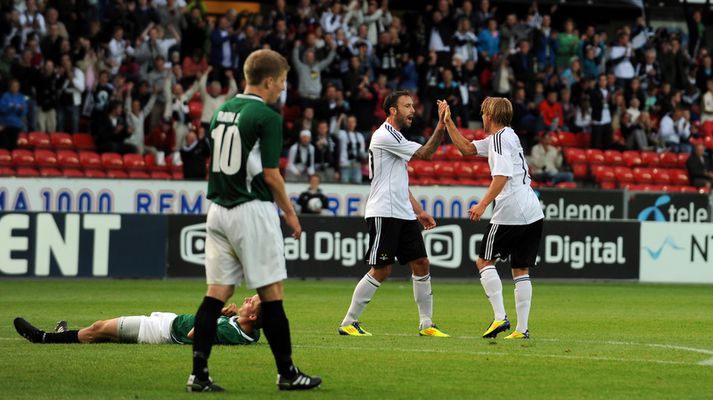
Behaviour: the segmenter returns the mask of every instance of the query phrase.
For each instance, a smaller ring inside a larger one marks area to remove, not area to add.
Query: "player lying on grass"
[[[154,312],[149,316],[127,316],[97,321],[88,327],[77,330],[68,330],[65,320],[59,322],[54,333],[40,330],[21,317],[15,318],[14,325],[18,333],[33,343],[88,343],[111,342],[159,344],[191,344],[194,334],[193,328],[195,316],[191,314],[182,314]],[[247,297],[239,308],[234,304],[224,307],[218,320],[214,343],[228,345],[244,345],[256,343],[260,336],[260,322],[261,302],[258,296]]]

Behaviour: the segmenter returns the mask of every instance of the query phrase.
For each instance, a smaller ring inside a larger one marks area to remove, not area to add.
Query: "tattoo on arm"
[[[429,139],[426,144],[419,148],[414,154],[412,158],[423,160],[431,160],[434,154],[437,150],[442,140],[444,131],[445,129],[441,126],[436,129]]]

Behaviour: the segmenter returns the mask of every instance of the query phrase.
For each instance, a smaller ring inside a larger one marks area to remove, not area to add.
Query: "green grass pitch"
[[[362,338],[340,337],[336,328],[346,310],[356,280],[286,282],[286,309],[290,320],[296,364],[308,373],[321,375],[325,382],[317,391],[297,393],[277,392],[270,349],[263,337],[257,346],[215,347],[210,362],[212,376],[229,391],[224,395],[210,394],[206,397],[266,399],[278,398],[315,399],[713,399],[713,286],[651,285],[624,283],[546,283],[535,280],[530,328],[532,341],[483,340],[479,336],[491,319],[490,307],[477,280],[462,282],[438,282],[437,276],[434,281],[435,322],[454,337],[444,339],[417,336],[417,313],[409,281],[390,281],[382,286],[362,317],[363,324],[375,336]],[[41,345],[29,343],[17,335],[11,323],[14,316],[23,316],[40,327],[51,330],[58,319],[68,319],[71,328],[122,315],[147,314],[152,311],[195,312],[206,286],[199,280],[144,281],[140,280],[0,280],[0,399],[179,399],[199,396],[183,392],[190,365],[190,346],[107,344],[83,345]],[[508,312],[514,321],[513,283],[505,282],[504,292]],[[234,299],[238,301],[251,292],[239,288]]]

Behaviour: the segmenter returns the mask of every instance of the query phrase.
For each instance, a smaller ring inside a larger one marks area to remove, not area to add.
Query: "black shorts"
[[[512,268],[531,268],[535,266],[543,229],[543,220],[541,219],[527,225],[505,225],[489,224],[486,233],[481,242],[479,256],[484,260],[506,259],[510,255]]]
[[[419,258],[428,257],[421,232],[421,228],[417,220],[404,220],[395,218],[379,217],[366,218],[370,236],[369,241],[369,247],[365,255],[365,263],[370,266],[383,266],[393,264],[396,257],[402,265]]]

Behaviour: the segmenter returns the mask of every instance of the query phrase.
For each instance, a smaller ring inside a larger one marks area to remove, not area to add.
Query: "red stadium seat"
[[[434,176],[442,179],[445,178],[454,179],[454,169],[453,165],[449,162],[435,162],[433,166],[434,172]]]
[[[49,150],[38,149],[34,151],[35,163],[37,166],[44,167],[56,167],[58,162],[56,154],[53,151]]]
[[[74,145],[71,134],[60,132],[55,132],[50,134],[50,141],[53,148],[58,149],[73,149]]]
[[[170,180],[172,179],[172,175],[167,172],[163,171],[151,171],[150,174],[150,178],[153,179]]]
[[[660,161],[660,157],[659,154],[653,151],[642,151],[640,154],[643,166],[651,167],[655,167],[659,165]]]
[[[416,176],[422,179],[425,178],[432,178],[435,173],[433,163],[425,162],[418,163],[414,163],[414,172]]]
[[[604,155],[605,163],[610,166],[616,166],[623,165],[623,160],[622,153],[616,150],[605,150]]]
[[[123,163],[124,167],[128,170],[139,170],[143,171],[145,169],[146,165],[145,161],[143,156],[138,154],[124,154],[123,157]]]
[[[670,173],[671,170],[669,169],[654,168],[652,171],[653,177],[653,182],[657,184],[666,185],[673,182],[672,181]]]
[[[475,140],[481,140],[486,138],[487,136],[487,135],[484,129],[477,129],[475,132]]]
[[[460,132],[467,140],[471,141],[475,140],[476,136],[476,130],[464,128],[462,128],[461,130],[460,128]]]
[[[107,176],[106,172],[100,169],[90,168],[89,169],[85,169],[84,172],[85,176],[89,178],[106,178]]]
[[[561,182],[555,185],[555,187],[559,188],[568,189],[572,189],[577,188],[577,184],[574,182]]]
[[[689,177],[687,171],[682,169],[674,169],[670,171],[671,183],[675,185],[685,186],[689,185]]]
[[[44,132],[28,132],[28,146],[35,148],[50,148],[51,146],[50,138],[48,134]]]
[[[572,165],[580,163],[585,164],[587,163],[587,157],[585,151],[581,149],[577,148],[566,148],[563,150],[565,159],[568,164]]]
[[[16,171],[12,168],[4,166],[0,166],[0,176],[14,176],[16,175]]]
[[[609,190],[616,189],[616,184],[615,182],[607,181],[603,181],[599,183],[599,187],[602,189]]]
[[[156,158],[155,154],[148,153],[144,156],[144,160],[146,168],[150,171],[165,171],[169,168],[165,165],[158,165],[156,162]],[[286,157],[281,157],[280,160],[280,168],[282,171],[286,167],[287,159]],[[285,166],[282,165],[282,159],[285,158]]]
[[[682,193],[698,193],[698,189],[695,187],[685,185],[687,186],[677,186],[678,191]]]
[[[126,179],[128,178],[128,174],[124,171],[119,169],[110,169],[106,171],[106,176],[107,178],[118,179]]]
[[[129,178],[134,179],[151,179],[150,175],[144,171],[140,170],[129,170],[128,173]]]
[[[703,138],[703,142],[704,146],[708,149],[713,149],[713,136],[707,136]]]
[[[173,170],[171,173],[173,181],[174,180],[183,180],[184,178],[182,169],[180,170]]]
[[[42,167],[44,168],[40,168],[40,176],[45,177],[61,177],[62,173],[59,169],[50,167]]]
[[[450,160],[455,161],[461,160],[464,157],[455,145],[446,145],[445,154],[446,152],[446,159]]]
[[[701,129],[701,133],[705,136],[713,136],[713,121],[707,121],[702,124]]]
[[[14,166],[33,166],[35,163],[34,154],[30,150],[22,149],[16,149],[11,152]]]
[[[102,166],[106,169],[119,169],[123,168],[123,159],[121,155],[117,153],[102,153],[101,156],[101,160]]]
[[[79,151],[84,150],[89,150],[93,151],[95,148],[94,139],[90,134],[84,133],[76,133],[72,135],[74,147]]]
[[[677,164],[677,168],[685,168],[686,163],[687,161],[690,156],[690,154],[686,153],[679,153],[678,156]]]
[[[659,165],[666,167],[675,168],[677,165],[678,161],[678,157],[677,153],[671,152],[664,152],[659,155]]]
[[[421,179],[420,179],[417,177],[413,176],[409,176],[409,185],[418,186],[422,185],[421,184]]]
[[[199,101],[191,101],[188,105],[189,111],[189,115],[191,119],[197,119],[201,118],[203,110],[203,104]]]
[[[16,173],[18,177],[39,177],[40,175],[38,170],[34,168],[26,167],[18,167]]]
[[[641,156],[639,152],[637,151],[624,151],[622,154],[623,159],[625,164],[626,165],[630,167],[642,166],[643,165],[643,161]]]
[[[472,164],[468,162],[454,162],[454,174],[457,179],[462,180],[467,180],[473,178],[473,171]]]
[[[23,132],[21,132],[18,136],[16,143],[19,148],[26,148],[30,147],[27,133]]]
[[[653,175],[651,169],[637,167],[633,169],[634,178],[637,183],[645,184],[649,184],[653,182]]]
[[[12,156],[10,152],[8,150],[4,149],[0,149],[0,166],[8,166],[12,165]]]
[[[79,151],[79,161],[83,168],[87,169],[88,168],[100,168],[102,163],[101,158],[98,154],[92,151]]]
[[[580,180],[586,179],[588,176],[588,168],[587,164],[578,163],[576,164],[571,165],[572,171],[574,175],[574,178]]]
[[[586,152],[587,157],[589,164],[594,165],[604,164],[605,160],[604,155],[602,151],[598,149],[587,149]]]
[[[565,148],[574,147],[578,145],[577,135],[573,133],[569,132],[560,132],[556,134],[559,145]]]
[[[85,177],[85,173],[82,170],[74,168],[64,168],[62,171],[62,175],[66,177],[77,178],[81,178]]]
[[[76,168],[81,166],[80,160],[78,155],[76,152],[69,150],[57,150],[57,162],[60,167],[71,168]]]
[[[621,184],[631,183],[635,181],[633,173],[631,169],[628,167],[619,166],[614,168],[615,173],[617,182],[619,182],[621,188]]]
[[[591,167],[596,181],[600,183],[605,182],[612,182],[612,183],[616,180],[616,176],[614,168],[608,166],[602,165],[599,165]]]
[[[432,159],[434,161],[444,161],[447,159],[446,154],[446,146],[444,145],[438,147],[435,152]]]

